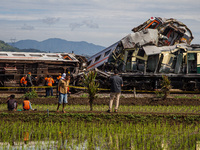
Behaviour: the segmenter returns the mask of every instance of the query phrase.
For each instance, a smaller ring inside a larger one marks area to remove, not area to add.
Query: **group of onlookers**
[[[109,108],[107,111],[108,113],[112,112],[112,109],[113,101],[116,100],[116,105],[114,111],[115,112],[117,112],[118,111],[120,95],[121,95],[121,87],[123,86],[123,82],[122,78],[118,76],[118,72],[116,69],[114,72],[114,75],[110,77],[110,81],[111,87],[110,91],[111,91],[110,95],[110,99]],[[59,97],[58,101],[57,112],[59,111],[59,108],[62,103],[63,105],[62,111],[65,112],[64,108],[66,103],[68,103],[67,98],[67,94],[69,93],[69,89],[70,75],[65,73],[63,73],[61,77],[61,74],[58,76],[56,81],[57,83],[57,93],[59,93]],[[53,97],[53,90],[52,85],[54,82],[53,78],[50,75],[45,78],[46,84],[47,87],[48,85],[48,88],[46,88],[46,97],[50,95],[50,92]],[[16,110],[17,108],[17,103],[15,99],[14,100],[15,96],[13,95],[12,94],[9,98],[8,102],[7,100],[8,106],[8,110]],[[26,110],[32,109],[31,104],[28,98],[25,98],[24,102],[23,103],[23,109]],[[23,82],[25,80],[21,80],[23,84]],[[27,86],[28,84],[28,79],[27,81]]]
[[[8,97],[7,106],[8,110],[11,111],[16,111],[18,106],[18,104],[15,98],[15,95],[11,95]],[[26,96],[23,102],[23,110],[33,110],[31,105],[31,101],[30,103],[28,96],[27,98]]]
[[[57,88],[58,98],[59,96],[58,101],[57,113],[59,110],[59,108],[62,103],[63,105],[62,111],[65,112],[64,109],[66,103],[68,103],[67,98],[67,94],[70,93],[69,90],[70,74],[63,73],[61,77],[61,74],[58,76],[56,81],[57,83]],[[46,98],[51,93],[52,97],[53,95],[53,90],[52,85],[54,82],[53,78],[51,76],[47,76],[45,79],[46,83],[45,83],[48,88],[46,88]],[[8,110],[17,110],[17,105],[18,105],[16,100],[15,99],[15,95],[11,95],[8,100],[7,102],[8,106]],[[32,110],[31,102],[29,101],[28,97],[25,97],[25,100],[23,102],[23,110]],[[22,83],[27,80],[22,78],[20,83]]]

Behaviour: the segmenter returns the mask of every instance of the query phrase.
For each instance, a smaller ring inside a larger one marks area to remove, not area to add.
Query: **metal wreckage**
[[[114,44],[89,58],[88,61],[87,71],[95,69],[98,73],[97,78],[103,88],[109,87],[109,78],[113,73],[114,69],[117,69],[120,73],[119,75],[123,78],[124,82],[124,89],[132,89],[135,87],[138,91],[139,89],[152,90],[160,88],[160,82],[162,78],[162,75],[167,75],[171,81],[171,84],[174,89],[193,90],[200,88],[200,45],[196,44],[191,46],[191,42],[193,39],[193,35],[189,28],[183,23],[172,18],[168,19],[157,17],[151,17],[151,18],[139,26],[132,29],[133,33],[131,33]],[[82,74],[81,73],[76,76],[81,78]]]

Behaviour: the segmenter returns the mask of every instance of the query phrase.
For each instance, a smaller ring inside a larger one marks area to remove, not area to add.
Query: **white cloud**
[[[19,40],[24,39],[44,40],[48,38],[52,38],[56,37],[68,40],[82,41],[86,41],[104,46],[108,46],[117,40],[123,38],[126,34],[130,33],[132,28],[144,22],[152,16],[156,16],[170,18],[174,18],[180,20],[191,28],[194,33],[194,37],[200,37],[196,34],[200,33],[200,16],[199,18],[200,11],[199,7],[200,1],[194,0],[155,0],[153,1],[145,0],[77,0],[73,1],[67,0],[4,0],[0,0],[0,22],[1,26],[0,31],[1,33],[0,40],[10,39],[10,37],[15,37]],[[31,30],[31,36],[26,30]]]
[[[30,25],[25,24],[20,28],[23,30],[34,30],[35,28],[34,27]]]

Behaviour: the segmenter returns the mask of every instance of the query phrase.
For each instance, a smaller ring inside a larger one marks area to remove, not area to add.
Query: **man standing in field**
[[[113,101],[114,99],[116,100],[116,104],[114,112],[117,112],[119,105],[119,101],[121,93],[121,87],[123,86],[123,82],[122,78],[118,76],[118,72],[116,69],[114,72],[114,75],[111,77],[110,78],[111,89],[110,90],[110,99],[109,108],[107,112],[110,113],[112,110]]]
[[[63,110],[62,108],[63,113],[65,113],[64,108],[66,103],[68,103],[67,98],[68,89],[69,89],[70,76],[68,73],[67,75],[64,73],[63,72],[61,79],[60,79],[58,84],[59,98],[57,110],[58,113],[59,111],[59,107],[62,103],[63,105]]]

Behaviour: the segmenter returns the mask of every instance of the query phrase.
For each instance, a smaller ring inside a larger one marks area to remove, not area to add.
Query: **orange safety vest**
[[[30,108],[30,101],[26,100],[24,100],[23,105],[24,103],[23,107],[24,109],[29,110]]]
[[[51,78],[45,78],[46,81],[48,86],[52,86],[52,83],[54,83],[54,80]]]
[[[24,77],[22,77],[20,81],[20,83],[26,85],[27,83],[26,78]]]

